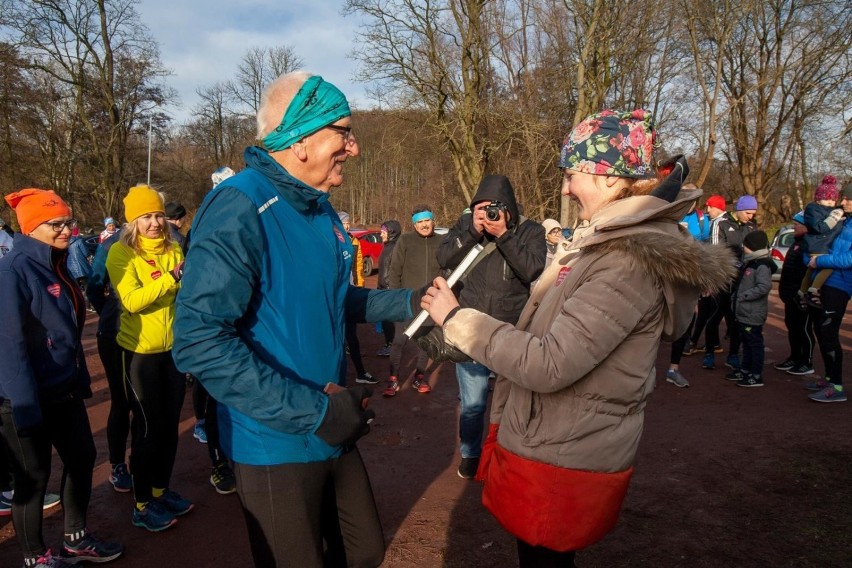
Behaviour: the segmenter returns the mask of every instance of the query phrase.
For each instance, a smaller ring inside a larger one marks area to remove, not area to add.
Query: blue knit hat
[[[757,201],[755,197],[751,195],[742,195],[737,201],[735,207],[735,211],[739,211],[756,210],[758,207]]]
[[[792,220],[800,224],[805,225],[804,211],[799,211],[799,212],[793,215]]]

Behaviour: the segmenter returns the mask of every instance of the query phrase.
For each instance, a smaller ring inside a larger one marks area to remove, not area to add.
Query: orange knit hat
[[[5,196],[5,200],[15,211],[21,231],[24,235],[28,235],[42,223],[58,217],[68,217],[72,214],[70,207],[52,190],[45,190],[33,188],[27,188]]]

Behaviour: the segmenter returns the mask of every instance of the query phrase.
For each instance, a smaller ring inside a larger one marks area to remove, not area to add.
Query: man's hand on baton
[[[446,280],[442,277],[437,277],[421,299],[421,308],[427,311],[432,319],[438,326],[442,326],[449,313],[460,306],[456,298]]]

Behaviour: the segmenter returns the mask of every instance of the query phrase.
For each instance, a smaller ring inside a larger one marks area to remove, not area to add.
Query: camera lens
[[[497,221],[499,218],[499,209],[496,207],[488,207],[486,210],[486,218],[491,221]]]

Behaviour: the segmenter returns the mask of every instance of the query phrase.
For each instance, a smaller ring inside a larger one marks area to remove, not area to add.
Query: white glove
[[[843,218],[844,214],[844,213],[843,209],[839,208],[835,209],[833,209],[830,214],[830,216],[834,218],[835,220],[839,221]]]

